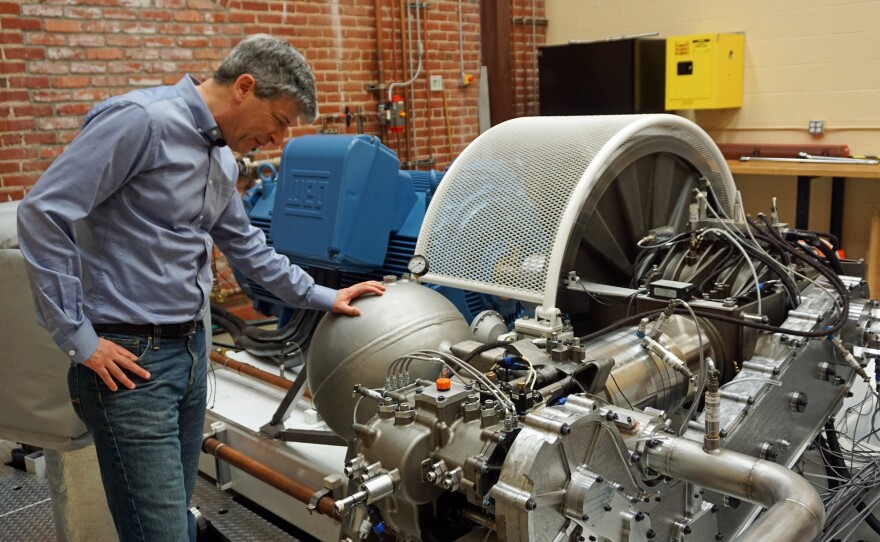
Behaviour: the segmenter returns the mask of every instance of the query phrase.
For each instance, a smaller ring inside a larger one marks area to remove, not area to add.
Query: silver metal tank
[[[439,349],[443,345],[474,339],[465,319],[450,301],[432,289],[408,280],[386,282],[385,295],[360,298],[354,301],[362,316],[353,318],[329,313],[322,318],[311,340],[306,366],[309,386],[315,407],[328,426],[339,435],[350,441],[356,436],[351,428],[357,398],[353,396],[353,389],[358,384],[373,388],[384,387],[387,370],[395,359],[418,350],[427,349]],[[410,369],[411,377],[433,379],[437,377],[437,369],[423,364],[413,364]],[[377,412],[375,401],[361,401],[357,413],[359,422],[364,422]]]

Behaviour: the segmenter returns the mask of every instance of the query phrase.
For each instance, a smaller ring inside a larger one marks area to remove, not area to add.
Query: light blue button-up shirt
[[[81,132],[44,173],[18,207],[19,242],[27,264],[39,324],[49,330],[58,346],[75,362],[83,362],[97,350],[98,338],[91,323],[170,324],[202,319],[208,306],[212,280],[210,265],[213,241],[234,265],[290,305],[329,311],[337,291],[316,284],[308,274],[266,245],[264,233],[250,224],[235,187],[238,170],[231,151],[224,145],[217,125],[189,75],[175,85],[134,91],[99,104],[86,116]]]

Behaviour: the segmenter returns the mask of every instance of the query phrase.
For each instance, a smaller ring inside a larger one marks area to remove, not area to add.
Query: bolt
[[[483,500],[483,504],[482,502],[484,508],[488,508],[492,506],[492,502],[491,498],[487,498]]]
[[[591,535],[590,535],[588,540],[591,542],[595,542],[597,540],[595,536]]]
[[[715,539],[716,541],[720,541],[723,540],[724,536],[723,533],[719,532],[717,534],[716,532]]]
[[[489,465],[484,463],[481,468],[481,472],[484,473],[488,473],[489,471]]]
[[[588,521],[589,521],[589,516],[587,514],[583,514],[581,517],[581,520],[585,522]]]
[[[654,539],[656,535],[655,531],[653,529],[649,529],[646,534],[646,538],[649,539]]]
[[[525,509],[528,511],[532,511],[536,509],[537,505],[536,501],[534,499],[530,498],[526,501],[525,505]]]
[[[691,534],[692,530],[690,526],[689,525],[685,525],[687,526],[684,526],[683,532],[686,536],[687,535]]]
[[[570,434],[571,430],[571,427],[567,424],[563,424],[560,428],[560,434],[562,435],[566,435]]]
[[[598,483],[602,483],[604,480],[605,479],[601,476],[597,476],[596,481]]]
[[[605,511],[609,512],[612,510],[612,506],[609,504],[605,504],[603,508],[604,508]]]
[[[445,401],[445,396],[441,395],[440,394],[437,398],[437,401],[440,402]]]
[[[637,452],[633,452],[630,456],[630,461],[633,463],[639,462],[641,458],[641,454]]]
[[[713,513],[717,513],[719,509],[718,505],[713,504],[711,508],[711,512]]]
[[[719,432],[719,437],[722,438],[726,438],[727,436],[727,432],[725,429],[721,429]]]
[[[645,516],[643,512],[639,511],[634,517],[634,518],[637,522],[643,520]]]

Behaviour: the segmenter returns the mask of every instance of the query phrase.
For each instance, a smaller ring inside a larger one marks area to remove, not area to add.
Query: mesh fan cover
[[[697,126],[672,115],[626,115],[578,117],[535,117],[514,119],[495,126],[475,140],[451,166],[433,199],[421,228],[415,252],[428,258],[430,269],[425,281],[552,306],[553,300],[547,300],[548,291],[555,295],[560,269],[553,269],[553,246],[568,239],[573,225],[563,220],[566,210],[579,211],[602,167],[587,171],[596,156],[609,144],[616,148],[607,149],[603,154],[620,149],[641,137],[670,137],[678,139],[694,149],[705,161],[705,168],[724,208],[729,211],[732,207],[730,174],[713,143]],[[628,129],[636,130],[622,141],[612,142],[613,137]]]

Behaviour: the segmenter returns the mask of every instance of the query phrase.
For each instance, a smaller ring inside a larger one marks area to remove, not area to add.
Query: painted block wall
[[[677,112],[699,123],[717,142],[849,144],[852,153],[880,155],[880,25],[880,0],[745,0],[734,2],[686,0],[547,0],[547,44],[561,44],[573,40],[602,39],[606,37],[658,32],[661,37],[713,32],[745,31],[744,105],[739,109]],[[872,214],[880,212],[880,181],[857,180],[847,183],[843,230],[844,246],[849,257],[864,257],[870,247],[867,229]],[[770,194],[780,195],[780,210],[784,220],[794,223],[796,179],[758,176],[736,179],[743,192],[747,213],[768,212]],[[816,180],[813,184],[810,228],[827,230],[831,181]],[[816,138],[807,133],[808,120],[825,120],[826,134]]]

